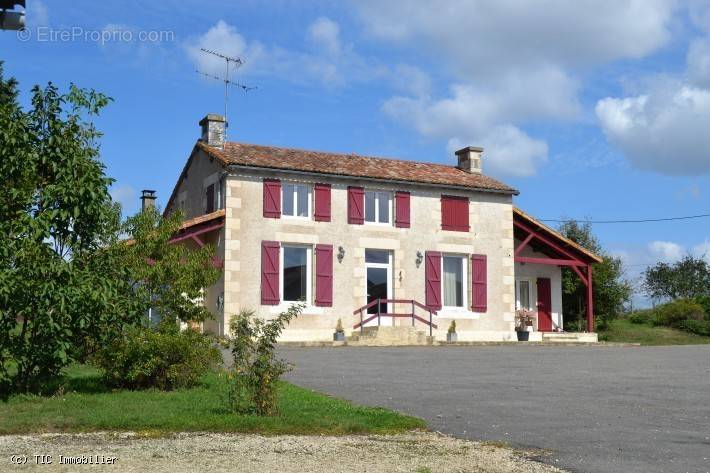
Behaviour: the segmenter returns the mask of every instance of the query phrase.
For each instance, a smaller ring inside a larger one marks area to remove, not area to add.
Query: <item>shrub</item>
[[[456,333],[456,321],[454,320],[453,319],[448,329],[448,331],[447,333],[451,334]]]
[[[229,375],[229,388],[227,398],[228,407],[233,412],[242,414],[271,415],[276,413],[276,390],[278,378],[290,368],[284,360],[276,358],[275,351],[276,342],[285,326],[302,312],[305,304],[299,303],[291,306],[272,320],[266,321],[255,316],[253,311],[242,311],[230,322],[230,330],[232,337],[233,370]]]
[[[701,297],[697,297],[693,300],[699,305],[702,306],[705,313],[705,319],[710,321],[710,296],[699,296]]]
[[[169,390],[194,386],[205,373],[215,368],[221,361],[221,354],[213,345],[212,340],[206,336],[191,330],[180,331],[176,324],[164,321],[157,329],[143,326],[127,328],[122,334],[98,352],[94,359],[95,364],[104,369],[107,384],[114,387],[136,389],[157,388],[161,390]]]
[[[691,300],[685,299],[679,299],[659,306],[654,309],[653,324],[672,327],[679,328],[681,323],[687,320],[703,321],[705,317],[705,313],[702,306]]]
[[[710,336],[710,320],[686,320],[679,323],[679,328],[692,333],[703,336]]]
[[[640,310],[632,313],[628,316],[629,322],[636,324],[652,324],[654,320],[654,310]]]

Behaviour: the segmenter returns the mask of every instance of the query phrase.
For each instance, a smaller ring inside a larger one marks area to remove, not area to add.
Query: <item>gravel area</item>
[[[387,436],[265,436],[241,434],[185,433],[165,437],[153,438],[129,433],[53,434],[14,436],[0,436],[0,471],[74,472],[79,471],[104,472],[168,472],[173,473],[207,471],[211,473],[226,472],[381,472],[433,473],[438,472],[512,472],[549,473],[562,471],[529,458],[541,452],[511,450],[504,446],[456,439],[436,433],[426,432],[414,432],[406,434]],[[61,455],[68,457],[93,456],[105,461],[115,457],[113,464],[93,465],[59,464]],[[34,455],[51,455],[52,465],[36,464]],[[27,463],[19,466],[11,463],[27,456]]]

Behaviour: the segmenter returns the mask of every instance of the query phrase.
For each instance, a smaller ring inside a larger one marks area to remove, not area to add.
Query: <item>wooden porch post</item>
[[[592,266],[590,263],[587,267],[587,326],[588,332],[594,332],[594,323],[593,300],[593,295],[592,272]]]

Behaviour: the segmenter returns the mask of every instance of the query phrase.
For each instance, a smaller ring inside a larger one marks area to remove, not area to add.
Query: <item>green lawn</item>
[[[67,369],[64,393],[48,397],[18,395],[5,402],[0,402],[0,434],[61,431],[78,432],[103,430],[132,431],[156,433],[187,431],[246,432],[269,434],[310,434],[393,433],[426,427],[421,419],[400,414],[386,409],[362,407],[286,383],[280,383],[279,409],[280,415],[272,417],[238,415],[225,411],[223,397],[226,392],[226,379],[216,374],[205,375],[200,386],[190,389],[167,392],[153,390],[141,391],[108,391],[103,388],[99,371],[85,366]]]
[[[675,329],[661,326],[655,327],[644,324],[636,324],[632,323],[627,319],[621,318],[611,322],[608,330],[599,332],[600,340],[611,342],[632,343],[639,343],[642,345],[650,345],[652,346],[667,345],[710,344],[710,337],[706,337]]]

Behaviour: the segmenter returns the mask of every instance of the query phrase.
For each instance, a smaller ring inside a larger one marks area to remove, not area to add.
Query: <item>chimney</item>
[[[455,152],[458,159],[458,168],[470,173],[482,174],[482,161],[483,147],[468,146]]]
[[[154,208],[156,199],[155,190],[142,190],[142,194],[140,198],[141,202],[141,211],[145,211],[150,208]]]
[[[223,116],[215,114],[207,114],[199,123],[201,130],[201,141],[210,146],[217,147],[224,147],[225,136],[227,124],[225,119]]]

